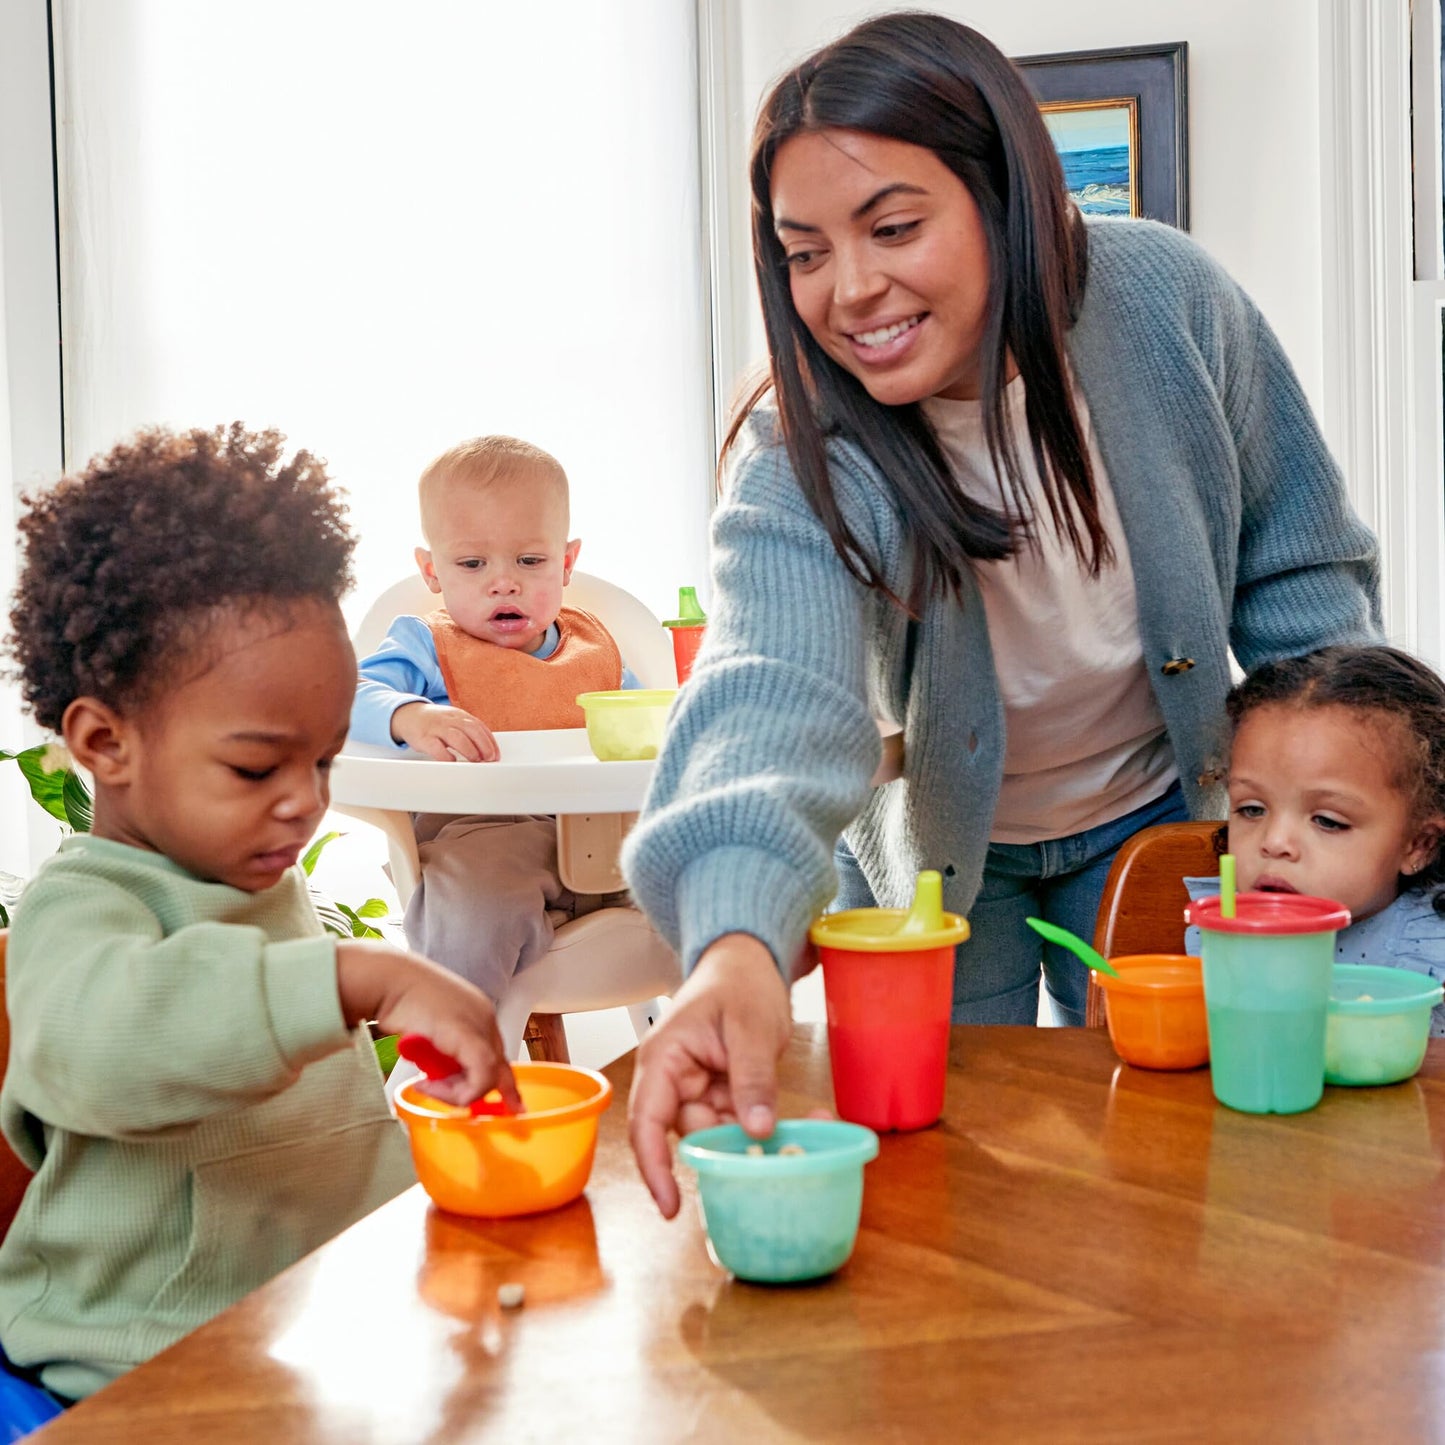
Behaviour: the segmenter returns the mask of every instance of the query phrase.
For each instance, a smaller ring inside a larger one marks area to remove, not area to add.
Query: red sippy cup
[[[698,601],[694,586],[679,587],[679,616],[662,624],[671,631],[678,685],[687,681],[704,634],[706,618]]]
[[[879,1130],[915,1130],[933,1124],[942,1114],[949,1045],[955,948],[970,936],[967,920],[942,909],[942,878],[936,870],[920,872],[911,909],[867,908],[824,915],[809,930],[822,964],[835,1103],[840,1118]]]

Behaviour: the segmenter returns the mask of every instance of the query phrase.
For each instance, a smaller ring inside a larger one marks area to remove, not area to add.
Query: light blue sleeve
[[[407,747],[391,738],[391,716],[399,707],[418,700],[448,706],[450,701],[441,673],[430,628],[423,618],[404,616],[396,618],[379,648],[360,662],[357,690],[352,710],[350,737],[356,741],[405,753]]]
[[[1438,983],[1445,983],[1445,919],[1435,910],[1431,893],[1413,889],[1401,894],[1390,907],[1345,929],[1337,936],[1336,961],[1400,968],[1416,973]],[[1432,1011],[1431,1037],[1445,1037],[1445,1001]]]
[[[1183,880],[1191,902],[1219,895],[1219,876],[1207,877],[1186,877]],[[1201,930],[1196,926],[1191,924],[1185,929],[1184,950],[1187,955],[1194,957],[1200,956],[1202,952]]]
[[[620,687],[624,690],[641,689],[643,685],[623,661]]]

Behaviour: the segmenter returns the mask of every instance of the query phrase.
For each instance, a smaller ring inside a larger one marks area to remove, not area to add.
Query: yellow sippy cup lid
[[[912,905],[908,910],[893,908],[862,908],[822,916],[811,926],[809,938],[815,945],[852,951],[887,953],[928,950],[960,943],[970,938],[970,927],[965,917],[942,909],[942,876],[934,869],[919,873]]]

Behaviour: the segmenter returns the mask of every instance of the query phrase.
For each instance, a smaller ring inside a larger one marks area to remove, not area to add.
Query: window
[[[417,532],[414,480],[429,457],[462,438],[494,430],[522,435],[555,453],[572,476],[574,532],[584,539],[580,565],[628,587],[664,617],[674,613],[678,585],[705,582],[712,415],[702,269],[694,7],[661,0],[597,6],[542,0],[521,4],[299,5],[283,0],[195,5],[186,0],[55,0],[55,30],[67,452],[73,466],[143,423],[274,425],[326,458],[349,491],[360,541],[358,605],[410,569]]]

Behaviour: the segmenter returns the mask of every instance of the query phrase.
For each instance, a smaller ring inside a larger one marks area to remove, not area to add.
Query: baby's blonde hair
[[[460,485],[484,489],[498,483],[505,483],[527,478],[539,481],[554,488],[566,510],[569,498],[568,479],[560,463],[542,448],[518,438],[504,435],[489,435],[470,439],[448,449],[432,460],[422,472],[419,482],[419,501],[423,531],[430,541],[432,530],[429,521],[449,487]]]

